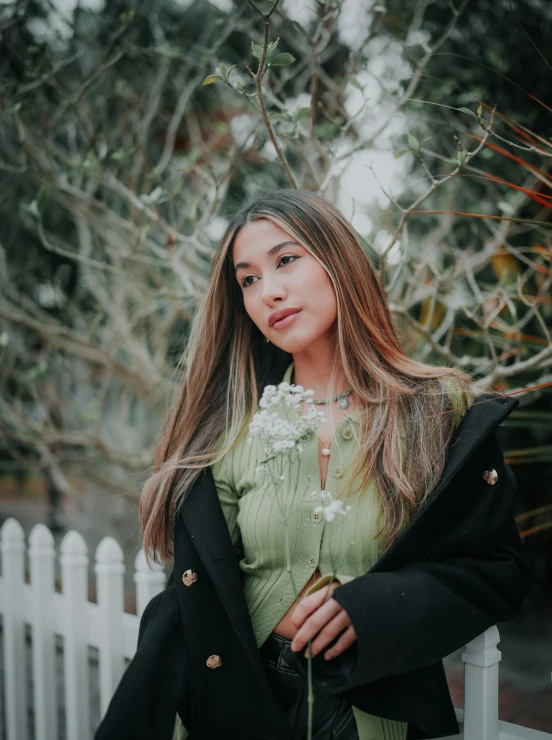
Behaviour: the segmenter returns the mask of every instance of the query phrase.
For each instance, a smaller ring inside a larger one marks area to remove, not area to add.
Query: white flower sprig
[[[313,511],[316,513],[322,513],[326,521],[333,521],[336,515],[337,514],[347,516],[352,509],[351,505],[344,506],[342,500],[334,499],[329,491],[312,491],[311,498],[318,500],[329,500],[330,503],[317,506]]]
[[[282,382],[278,386],[270,385],[265,386],[259,405],[263,410],[255,414],[249,426],[248,443],[252,444],[254,434],[259,436],[267,455],[296,450],[298,452],[302,451],[301,441],[309,431],[315,431],[319,424],[327,419],[322,412],[317,411],[310,396],[315,395],[313,390],[304,390],[303,386]],[[277,412],[268,410],[272,407],[280,407],[286,411],[292,408],[300,413],[303,402],[312,405],[307,414],[294,421],[282,418]]]

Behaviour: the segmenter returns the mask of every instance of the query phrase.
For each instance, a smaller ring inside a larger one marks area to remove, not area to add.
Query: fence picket
[[[124,610],[124,595],[123,582],[124,572],[123,553],[119,544],[111,537],[104,537],[97,548],[95,570],[97,580],[100,632],[100,642],[99,647],[100,659],[100,707],[102,715],[106,712],[111,698],[124,672],[123,633],[122,617]]]
[[[499,676],[499,663],[501,659],[501,652],[497,647],[500,637],[497,627],[493,626],[466,645],[461,657],[465,665],[464,734],[465,740],[499,740],[498,700]]]
[[[33,607],[31,615],[34,718],[35,740],[50,740],[58,737],[57,720],[57,712],[51,710],[57,706],[54,621],[53,612],[53,595],[55,591],[55,555],[54,536],[44,524],[39,523],[32,530],[29,536],[30,581]]]
[[[88,657],[87,610],[88,599],[87,572],[88,561],[86,544],[82,536],[77,531],[69,531],[62,540],[60,557],[65,617],[63,628],[64,642],[65,701],[66,717],[66,740],[81,740],[89,737],[90,710],[88,685],[89,681]]]
[[[6,683],[5,689],[7,740],[28,740],[28,726],[26,700],[25,652],[24,605],[24,595],[23,588],[25,580],[24,560],[25,546],[23,529],[17,520],[9,517],[1,528],[1,548],[4,585],[4,607],[3,616],[5,672],[10,678]]]
[[[140,549],[136,556],[134,564],[135,569],[134,580],[136,587],[137,613],[138,617],[141,617],[146,606],[153,597],[162,591],[165,586],[165,575],[162,565],[152,562],[151,567],[148,565],[144,550]]]

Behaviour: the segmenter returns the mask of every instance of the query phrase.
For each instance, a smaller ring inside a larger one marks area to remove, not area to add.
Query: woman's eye
[[[300,258],[297,256],[289,255],[285,255],[280,258],[280,259],[277,264],[277,268],[281,265],[283,260],[288,259],[295,260]],[[248,286],[252,283],[246,283],[246,282],[249,278],[254,276],[247,276],[242,279],[242,280],[241,284],[243,288],[250,287]],[[285,266],[292,263],[289,262],[285,262],[284,266]]]

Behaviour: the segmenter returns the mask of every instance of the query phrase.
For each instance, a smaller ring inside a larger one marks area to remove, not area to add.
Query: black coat
[[[515,617],[535,582],[514,517],[517,489],[514,475],[504,460],[496,428],[519,402],[489,393],[476,399],[452,439],[441,479],[409,524],[367,573],[335,589],[332,596],[347,610],[358,639],[338,657],[325,662],[322,652],[313,659],[313,677],[321,688],[340,695],[362,711],[409,723],[407,740],[445,736],[460,732],[441,660],[495,624]],[[242,551],[233,547],[209,468],[201,472],[186,494],[175,527],[175,560],[166,589],[150,601],[141,618],[137,651],[120,682],[94,740],[170,740],[177,711],[192,740],[270,740],[287,738],[291,729],[270,688],[256,644],[242,587],[243,575],[238,564]],[[307,661],[302,652],[293,654],[298,670],[306,670]],[[198,576],[195,582],[184,585],[183,574],[190,570]],[[219,667],[208,666],[210,655],[221,659]],[[493,470],[499,475],[495,484],[485,472]]]

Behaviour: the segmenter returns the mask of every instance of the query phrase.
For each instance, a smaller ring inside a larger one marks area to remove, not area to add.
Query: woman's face
[[[268,220],[263,219],[245,224],[234,239],[233,258],[237,281],[241,288],[246,311],[262,333],[273,343],[285,351],[293,354],[312,349],[321,343],[333,342],[337,316],[337,304],[334,288],[326,271],[314,257],[285,231]],[[269,326],[269,317],[274,311],[288,308],[301,309],[295,317],[281,325]]]

